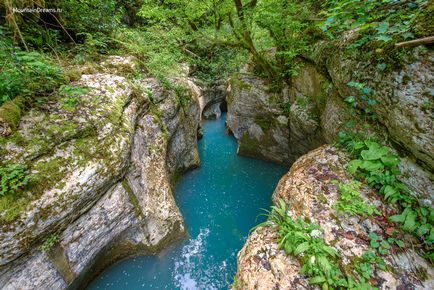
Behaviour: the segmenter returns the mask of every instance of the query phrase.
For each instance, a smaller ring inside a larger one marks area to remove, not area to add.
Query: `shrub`
[[[43,54],[36,52],[25,52],[13,46],[11,42],[7,40],[0,27],[0,64],[2,68],[0,72],[0,106],[7,101],[11,100],[20,95],[22,96],[41,95],[46,94],[54,90],[64,79],[63,73],[60,67],[49,60]]]

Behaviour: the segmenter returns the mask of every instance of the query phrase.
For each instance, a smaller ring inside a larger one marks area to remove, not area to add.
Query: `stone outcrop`
[[[266,81],[250,74],[242,74],[241,73],[232,77],[228,89],[229,93],[227,99],[228,108],[227,125],[238,141],[238,154],[269,160],[280,163],[289,163],[291,160],[290,156],[289,129],[289,119],[281,105],[282,104],[289,102],[289,98],[277,93],[272,93]]]
[[[0,218],[0,289],[59,289],[80,287],[105,267],[121,258],[138,253],[154,253],[170,242],[185,234],[183,219],[172,195],[171,180],[176,175],[199,164],[196,139],[200,118],[199,95],[190,88],[182,101],[174,91],[163,89],[155,79],[146,79],[136,84],[121,76],[123,72],[133,71],[137,68],[132,58],[115,57],[101,64],[100,73],[84,74],[71,87],[81,88],[79,97],[73,94],[59,95],[57,100],[33,109],[23,116],[16,132],[1,141],[2,163],[18,163],[27,165],[32,178],[24,197],[15,202],[21,205],[2,212]],[[186,78],[173,81],[188,83]]]
[[[336,53],[332,53],[325,65],[335,87],[342,98],[353,95],[357,95],[357,91],[346,84],[350,81],[355,80],[374,90],[370,96],[377,104],[371,108],[378,115],[378,120],[386,129],[391,139],[420,163],[432,171],[434,167],[434,136],[433,132],[434,124],[433,118],[434,82],[434,51],[419,47],[414,49],[408,60],[400,68],[386,67],[385,72],[378,69],[373,63],[363,60],[363,55],[355,53],[348,55],[344,54],[344,49],[336,49]],[[357,78],[353,75],[357,71]]]
[[[227,94],[227,82],[223,80],[219,80],[215,82],[205,86],[203,93],[204,106],[202,114],[205,119],[216,119],[220,117],[222,112],[222,107],[225,107],[226,100]]]
[[[273,202],[283,199],[286,203],[292,205],[287,214],[293,218],[305,218],[318,224],[324,231],[322,235],[327,244],[334,247],[339,254],[340,267],[350,273],[354,270],[354,264],[369,247],[369,233],[374,232],[381,237],[388,237],[387,231],[388,223],[381,215],[365,217],[351,216],[336,211],[334,205],[339,197],[339,192],[333,181],[337,180],[342,183],[349,183],[353,178],[347,175],[345,169],[349,159],[346,154],[331,146],[323,146],[302,157],[294,163],[290,170],[280,181],[273,195]],[[250,235],[245,245],[238,255],[238,269],[233,289],[311,289],[307,277],[301,273],[301,268],[297,259],[287,255],[278,247],[277,228],[270,226],[259,226]],[[380,289],[432,289],[434,285],[434,270],[429,263],[416,253],[412,247],[406,247],[405,251],[393,247],[390,252],[382,256],[389,270],[384,271],[376,269],[370,282]],[[372,193],[370,187],[362,186],[360,190],[362,199],[370,205],[374,205],[382,212],[394,212],[393,208],[388,205],[383,204],[377,195]],[[412,244],[412,237],[406,235],[402,238],[408,246]]]
[[[433,112],[434,82],[433,51],[419,48],[412,52],[411,59],[397,68],[391,67],[382,72],[372,61],[363,59],[364,56],[356,51],[352,54],[346,53],[344,48],[319,45],[312,61],[305,61],[297,76],[292,79],[290,84],[278,93],[272,91],[266,81],[254,76],[247,70],[231,78],[228,100],[228,124],[238,141],[240,154],[291,164],[299,157],[322,144],[333,142],[340,130],[345,129],[345,124],[351,117],[348,106],[343,100],[349,96],[360,96],[360,91],[347,85],[351,81],[362,83],[371,90],[370,98],[377,103],[370,109],[378,116],[380,134],[390,136],[391,142],[402,154],[407,155],[430,171],[433,169],[434,139],[432,132],[434,125],[432,117]],[[323,59],[324,55],[323,50],[327,50],[327,58]]]

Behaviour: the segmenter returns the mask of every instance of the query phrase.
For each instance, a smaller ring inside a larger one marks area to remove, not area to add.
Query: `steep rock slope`
[[[339,255],[338,259],[339,267],[347,272],[357,276],[354,272],[354,265],[370,247],[369,233],[374,232],[381,238],[388,237],[387,222],[381,217],[370,216],[366,217],[353,216],[335,211],[335,205],[340,195],[334,180],[347,184],[353,178],[347,175],[345,169],[349,160],[348,155],[331,146],[322,146],[298,159],[289,171],[280,181],[273,195],[273,201],[276,205],[280,199],[293,206],[285,213],[293,219],[303,218],[316,223],[323,229],[322,236],[327,244],[336,249]],[[278,245],[277,228],[273,226],[260,226],[251,233],[245,245],[238,255],[238,269],[233,289],[311,289],[316,287],[310,285],[306,276],[301,273],[301,267],[297,259],[292,256],[288,256]],[[434,285],[434,270],[430,264],[419,255],[409,246],[404,250],[395,248],[382,257],[388,269],[374,271],[370,282],[380,289],[432,289]],[[389,212],[394,210],[389,205],[383,204],[376,194],[372,194],[370,187],[364,186],[360,189],[363,200],[368,204],[374,205],[383,212]],[[403,239],[408,246],[412,244],[412,237],[406,235]]]
[[[104,267],[120,258],[137,253],[152,253],[183,235],[185,231],[183,220],[172,194],[170,179],[177,174],[199,164],[196,136],[200,118],[199,100],[193,83],[185,78],[172,81],[187,84],[188,93],[182,96],[160,86],[156,80],[148,79],[134,83],[121,75],[126,71],[136,70],[133,58],[113,57],[100,65],[98,73],[84,75],[72,86],[86,89],[73,106],[68,106],[68,100],[46,104],[43,109],[33,109],[24,116],[17,131],[2,142],[3,162],[28,164],[33,179],[26,193],[28,201],[20,208],[2,212],[0,229],[0,243],[2,250],[0,257],[0,289],[59,289],[79,287]]]
[[[434,155],[432,143],[434,143],[432,111],[434,78],[433,58],[434,54],[432,49],[415,48],[407,62],[397,68],[391,67],[383,71],[379,70],[374,62],[364,59],[362,54],[357,51],[348,54],[344,47],[331,47],[327,45],[318,45],[312,61],[306,61],[296,77],[280,92],[273,92],[269,84],[248,71],[234,76],[231,81],[228,98],[228,124],[238,141],[238,153],[290,164],[303,154],[325,143],[334,141],[339,131],[345,128],[345,123],[352,117],[345,100],[349,95],[358,97],[360,93],[356,87],[347,86],[350,81],[364,83],[370,90],[369,97],[377,103],[370,109],[376,114],[381,134],[388,136],[399,151],[415,160],[429,171],[433,169],[432,159]]]

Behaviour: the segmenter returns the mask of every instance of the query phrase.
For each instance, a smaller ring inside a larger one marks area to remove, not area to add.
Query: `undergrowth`
[[[375,289],[368,282],[374,270],[368,271],[366,269],[364,275],[357,275],[359,268],[363,269],[367,265],[357,264],[351,273],[341,270],[339,261],[340,256],[334,247],[327,245],[323,237],[323,230],[316,224],[300,217],[295,219],[288,215],[289,208],[283,200],[280,200],[278,206],[273,206],[269,215],[269,220],[258,226],[266,226],[277,227],[279,247],[284,250],[287,254],[295,257],[301,262],[301,273],[307,276],[310,284],[319,285],[324,289]]]

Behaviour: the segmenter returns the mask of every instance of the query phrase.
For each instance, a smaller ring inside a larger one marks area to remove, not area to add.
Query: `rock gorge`
[[[130,255],[152,254],[185,235],[184,221],[173,198],[171,182],[181,173],[200,164],[196,143],[201,113],[200,89],[187,78],[173,79],[174,83],[183,81],[190,90],[183,95],[177,95],[173,89],[163,88],[156,79],[149,78],[135,84],[127,78],[127,74],[137,69],[134,58],[113,56],[92,69],[91,74],[83,74],[75,85],[90,88],[83,97],[84,103],[79,109],[72,112],[58,104],[47,104],[45,110],[31,110],[22,118],[20,126],[5,145],[7,160],[30,163],[34,175],[32,195],[37,197],[24,207],[30,210],[20,212],[11,218],[6,211],[2,213],[0,244],[2,249],[0,261],[0,289],[71,289],[80,288],[108,265]],[[55,239],[55,246],[43,251],[43,246],[50,238]],[[88,70],[81,66],[73,69]]]

